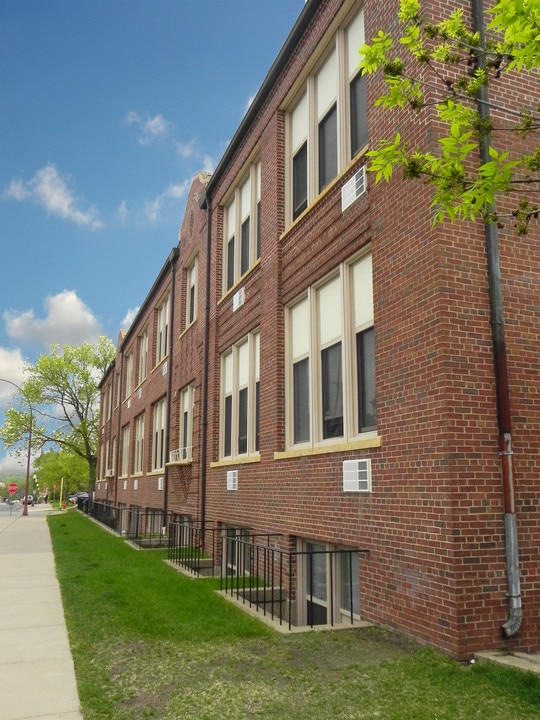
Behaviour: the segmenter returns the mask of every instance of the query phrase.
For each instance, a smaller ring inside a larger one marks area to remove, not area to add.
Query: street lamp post
[[[22,515],[27,517],[28,513],[28,501],[29,483],[31,459],[31,447],[33,423],[33,409],[31,404],[21,387],[12,381],[0,377],[0,381],[10,384],[18,390],[25,399],[28,404],[30,415],[30,423],[28,435],[27,465],[26,469],[25,490]]]

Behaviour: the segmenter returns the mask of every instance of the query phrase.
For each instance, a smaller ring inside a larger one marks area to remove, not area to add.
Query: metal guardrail
[[[316,556],[324,555],[329,560],[328,612],[329,624],[334,627],[335,605],[334,580],[336,576],[336,562],[340,561],[343,555],[348,555],[349,571],[352,577],[353,555],[369,553],[368,549],[296,551],[287,551],[270,546],[270,538],[275,536],[267,535],[267,542],[263,544],[255,541],[258,536],[242,537],[224,536],[222,555],[225,559],[232,557],[238,559],[234,574],[230,572],[226,561],[222,562],[221,583],[221,590],[259,612],[282,625],[285,620],[290,631],[293,624],[292,610],[294,600],[297,596],[298,567],[301,559],[305,568],[307,585],[311,590],[305,594],[313,606],[314,570],[314,560]],[[348,599],[350,623],[354,624],[353,597],[353,588],[350,582]],[[314,628],[314,617],[308,613],[307,626]],[[287,583],[288,591],[284,588],[284,579]]]
[[[164,513],[163,509],[132,507],[116,507],[109,503],[91,502],[89,506],[89,514],[97,521],[108,527],[118,534],[128,539],[142,547],[151,548],[168,547],[168,528],[175,516],[170,513]]]
[[[199,577],[215,576],[215,563],[219,553],[221,532],[216,526],[206,526],[204,531],[199,524],[172,520],[169,524],[168,545],[168,560],[173,563]]]

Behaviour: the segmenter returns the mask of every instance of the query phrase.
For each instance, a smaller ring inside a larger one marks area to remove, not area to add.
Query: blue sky
[[[20,383],[22,363],[48,353],[52,343],[80,344],[106,334],[114,340],[147,294],[177,238],[192,177],[200,170],[214,169],[304,5],[304,0],[0,0],[0,377]],[[9,402],[12,387],[0,382],[0,412]],[[13,466],[0,448],[0,470]]]

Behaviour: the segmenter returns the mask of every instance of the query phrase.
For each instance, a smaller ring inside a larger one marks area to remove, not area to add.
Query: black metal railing
[[[345,555],[349,568],[349,577],[352,577],[352,568],[360,553],[367,553],[369,550],[348,549],[301,551],[287,551],[271,545],[271,539],[280,536],[272,535],[265,536],[266,542],[262,543],[258,540],[261,536],[238,536],[224,535],[222,539],[221,590],[245,604],[282,625],[287,621],[289,631],[293,625],[293,612],[294,600],[299,598],[299,575],[303,584],[302,601],[306,601],[305,625],[311,627],[320,624],[335,625],[337,615],[346,616],[354,625],[354,591],[352,582],[348,583],[348,598],[338,597],[334,587],[337,574],[337,564]],[[324,556],[326,590],[324,604],[326,619],[322,623],[314,611],[318,604],[316,575],[316,560],[317,556]],[[229,559],[235,559],[235,564],[231,563]]]
[[[197,523],[181,521],[171,521],[169,525],[168,542],[168,560],[173,563],[199,577],[215,576],[215,562],[219,554],[220,544],[220,532],[217,527],[206,525],[204,529]]]
[[[115,532],[137,544],[141,547],[151,548],[168,547],[168,529],[171,522],[176,516],[170,513],[165,513],[162,509],[133,507],[116,507],[109,503],[93,502],[89,506],[89,513],[92,518],[108,527]]]

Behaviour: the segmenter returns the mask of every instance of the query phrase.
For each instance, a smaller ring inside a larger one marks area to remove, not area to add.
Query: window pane
[[[228,242],[227,247],[227,291],[234,285],[234,270],[235,248],[235,239],[233,235]]]
[[[352,158],[368,141],[367,121],[367,113],[366,84],[364,75],[360,72],[350,84],[350,113],[351,135],[351,154]]]
[[[260,384],[259,382],[256,382],[255,389],[255,450],[258,452],[260,448],[259,440],[260,434]]]
[[[189,441],[188,437],[189,417],[188,412],[186,409],[183,414],[182,423],[183,423],[182,444],[182,448],[181,455],[182,459],[188,459],[188,447]]]
[[[343,436],[342,364],[341,359],[341,342],[321,351],[322,387],[323,438],[339,437]]]
[[[305,142],[295,155],[293,159],[293,219],[299,216],[307,207],[307,142]]]
[[[337,107],[335,104],[319,124],[319,192],[337,175]]]
[[[189,321],[190,325],[194,320],[195,306],[195,287],[191,285],[190,289],[189,300]]]
[[[310,437],[309,424],[310,415],[309,400],[309,359],[306,358],[294,364],[293,369],[293,440],[295,444],[309,441]]]
[[[359,556],[357,552],[344,553],[340,555],[341,567],[341,596],[340,600],[341,608],[350,612],[352,608],[353,613],[358,614],[360,610],[359,605]]]
[[[249,268],[250,232],[250,219],[249,217],[242,223],[241,232],[241,265],[240,272],[242,276]]]
[[[232,452],[232,396],[228,395],[225,399],[224,418],[224,456],[231,456]]]
[[[370,329],[357,334],[357,373],[358,395],[358,432],[376,429],[376,402],[375,379],[375,362],[374,329]]]
[[[260,200],[257,204],[256,215],[256,259],[260,258],[261,252],[261,215]]]
[[[238,423],[238,454],[243,454],[247,453],[247,443],[248,421],[248,388],[244,388],[239,391]]]

